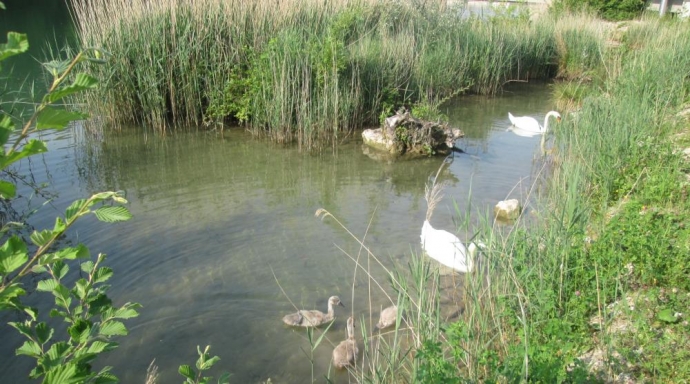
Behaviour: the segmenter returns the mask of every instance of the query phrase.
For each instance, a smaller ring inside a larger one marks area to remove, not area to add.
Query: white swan
[[[422,226],[421,239],[421,244],[427,255],[444,265],[462,273],[468,273],[473,271],[474,267],[473,259],[475,258],[477,247],[474,243],[470,243],[468,248],[454,235],[447,231],[434,229],[427,219]]]
[[[551,111],[546,114],[544,121],[544,125],[540,126],[538,122],[535,118],[529,116],[517,117],[513,116],[509,111],[508,115],[512,125],[509,129],[519,136],[528,137],[532,137],[537,135],[544,134],[548,131],[548,123],[550,117],[555,117],[559,122],[561,119],[561,115],[555,111]]]
[[[431,185],[427,184],[425,187],[425,199],[428,205],[426,217],[422,228],[420,237],[422,247],[428,256],[436,260],[440,263],[458,272],[465,273],[473,272],[474,266],[474,260],[477,249],[477,245],[484,247],[483,243],[477,241],[477,244],[471,243],[467,247],[454,235],[444,230],[438,230],[433,228],[429,221],[436,205],[442,198],[441,191],[446,183],[443,182],[439,184],[434,181]],[[433,179],[437,180],[441,170],[446,163],[444,162],[437,172],[436,177]]]

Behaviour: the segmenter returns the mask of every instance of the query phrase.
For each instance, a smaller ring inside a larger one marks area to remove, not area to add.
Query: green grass
[[[690,84],[686,69],[690,64],[690,35],[686,24],[647,21],[629,31],[636,42],[635,46],[624,45],[604,63],[608,77],[601,83],[576,86],[589,88],[581,92],[580,107],[576,114],[567,116],[556,132],[557,147],[551,155],[552,166],[546,194],[539,199],[536,224],[512,231],[503,241],[505,246],[501,254],[510,256],[510,260],[495,260],[504,274],[488,300],[500,303],[510,341],[497,345],[496,351],[501,363],[495,377],[504,377],[510,381],[521,376],[531,381],[551,382],[589,380],[612,380],[616,374],[626,374],[649,381],[672,382],[687,375],[689,368],[685,356],[675,351],[690,334],[690,329],[683,318],[671,321],[658,320],[666,308],[680,313],[690,291],[690,231],[685,224],[690,213],[687,197],[687,165],[671,138],[688,126],[674,117],[689,102]],[[643,311],[625,311],[638,331],[622,333],[614,328],[622,320],[618,309],[626,297],[644,295],[650,291],[675,290],[676,303],[645,302]],[[611,361],[619,360],[615,369],[589,373],[585,368],[586,351],[606,350]],[[596,317],[604,319],[604,326],[592,323]],[[620,363],[622,354],[630,366]],[[511,299],[509,292],[517,292],[518,297]],[[491,313],[481,313],[488,318],[496,317]]]

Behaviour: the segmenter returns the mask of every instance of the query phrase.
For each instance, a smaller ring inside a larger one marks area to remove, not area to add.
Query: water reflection
[[[339,294],[348,310],[336,309],[337,320],[324,343],[315,351],[314,372],[319,379],[328,372],[332,346],[344,338],[346,315],[369,318],[369,281],[360,270],[356,275],[353,260],[360,252],[360,245],[332,219],[313,217],[317,208],[326,208],[355,235],[362,238],[387,269],[408,264],[411,251],[419,251],[419,236],[425,213],[424,184],[444,160],[440,158],[398,162],[376,162],[363,153],[358,137],[338,147],[336,153],[309,154],[251,139],[243,130],[226,130],[224,134],[182,130],[166,136],[145,135],[140,129],[109,133],[103,138],[87,135],[76,127],[68,140],[58,135],[51,138],[51,150],[44,159],[47,174],[61,194],[35,223],[51,225],[52,217],[74,199],[97,190],[126,190],[134,220],[124,224],[106,225],[87,219],[75,227],[71,239],[88,244],[92,251],[108,253],[108,263],[115,271],[111,292],[116,305],[132,300],[144,304],[141,316],[128,322],[131,334],[99,363],[113,366],[123,382],[142,382],[148,365],[155,358],[162,371],[160,382],[179,381],[177,365],[195,362],[196,345],[212,344],[212,352],[223,358],[219,366],[232,372],[234,382],[253,383],[272,378],[274,382],[307,382],[311,376],[311,365],[302,350],[310,351],[304,330],[286,328],[279,319],[294,310],[281,291],[281,287],[298,307],[325,309],[328,296]],[[504,197],[524,198],[531,179],[534,151],[539,147],[539,138],[518,138],[508,131],[507,111],[539,117],[551,108],[543,85],[512,89],[501,98],[463,97],[447,107],[452,124],[464,130],[467,136],[456,144],[466,152],[457,154],[441,177],[451,182],[432,219],[434,227],[452,230],[457,227],[455,205],[462,211],[484,211]],[[0,365],[0,382],[20,382],[28,370],[9,369],[30,364],[30,358],[11,357],[19,339],[12,336],[1,348],[5,358]],[[384,268],[372,262],[369,272],[385,286],[387,280]],[[372,287],[372,307],[387,306],[385,295]],[[449,289],[444,302],[457,302]],[[448,313],[457,313],[462,308],[449,308]],[[346,375],[338,374],[337,379],[347,382]]]

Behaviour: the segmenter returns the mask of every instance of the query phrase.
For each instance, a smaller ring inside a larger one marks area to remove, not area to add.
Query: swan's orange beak
[[[557,118],[558,123],[559,122],[561,121],[561,117],[559,115]]]

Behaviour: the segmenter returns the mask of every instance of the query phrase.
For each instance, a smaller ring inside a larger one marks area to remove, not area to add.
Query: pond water
[[[361,270],[355,278],[353,261],[346,255],[357,256],[359,245],[332,218],[320,219],[313,215],[319,207],[328,210],[354,234],[360,237],[387,268],[405,267],[413,252],[420,252],[419,236],[426,209],[423,186],[443,162],[443,158],[395,162],[375,161],[364,153],[359,132],[333,152],[311,154],[253,139],[242,130],[177,132],[162,137],[139,130],[107,133],[104,138],[87,134],[80,125],[66,131],[45,135],[51,151],[22,165],[21,171],[30,172],[37,183],[48,182],[59,195],[30,219],[35,227],[51,226],[55,216],[75,199],[103,190],[125,190],[134,220],[110,226],[87,217],[72,229],[67,241],[85,243],[93,253],[107,253],[107,263],[115,272],[110,293],[116,305],[135,300],[143,305],[141,316],[127,322],[130,332],[118,349],[107,354],[100,363],[113,366],[123,382],[143,382],[146,369],[154,357],[161,370],[161,382],[179,381],[177,365],[196,361],[196,346],[212,345],[211,351],[223,358],[219,366],[233,373],[233,382],[257,383],[272,377],[273,382],[307,382],[311,376],[311,365],[300,349],[310,350],[305,331],[284,326],[280,317],[294,310],[285,294],[299,307],[325,309],[328,296],[339,294],[347,309],[337,308],[338,319],[327,335],[334,344],[344,337],[344,320],[350,312],[359,318],[378,314],[369,310],[368,283]],[[455,144],[465,152],[456,154],[440,177],[451,182],[431,221],[435,227],[455,231],[458,226],[459,212],[486,212],[499,200],[514,197],[524,201],[533,177],[539,138],[523,138],[506,131],[508,111],[542,118],[549,109],[549,90],[543,84],[509,88],[502,96],[490,99],[472,96],[456,99],[446,108],[452,124],[466,131],[466,136]],[[15,316],[3,315],[0,373],[0,382],[21,382],[31,367],[31,358],[13,356],[21,341],[4,323]],[[320,379],[328,372],[331,346],[327,341],[318,348],[314,369]],[[388,288],[385,270],[372,264],[371,275]],[[384,293],[373,288],[371,306],[388,305]],[[52,299],[48,295],[31,294],[29,300],[41,306]]]
[[[309,382],[313,368],[302,350],[310,350],[305,331],[284,326],[280,317],[295,310],[289,300],[299,307],[325,310],[328,296],[338,294],[347,308],[336,308],[337,319],[315,354],[314,375],[320,383],[328,372],[332,346],[344,338],[345,318],[352,313],[359,319],[377,315],[379,306],[388,305],[385,293],[373,288],[369,301],[369,282],[351,260],[360,250],[358,243],[331,218],[319,219],[313,213],[324,207],[366,244],[384,265],[372,263],[370,272],[391,295],[384,268],[405,268],[413,252],[420,252],[419,237],[426,210],[423,187],[443,162],[443,157],[399,162],[376,161],[364,152],[359,131],[332,151],[312,155],[252,138],[240,128],[220,132],[180,131],[161,136],[139,129],[93,135],[78,125],[60,133],[42,133],[50,152],[21,163],[18,172],[30,175],[36,183],[49,183],[48,195],[36,196],[23,187],[13,207],[21,215],[53,198],[28,220],[36,228],[52,226],[54,219],[74,200],[104,190],[125,190],[134,219],[123,224],[103,224],[90,217],[78,222],[64,241],[85,243],[94,255],[101,252],[108,254],[107,265],[115,269],[110,295],[117,306],[132,300],[144,306],[139,317],[126,322],[131,334],[118,340],[121,347],[101,357],[100,365],[111,365],[122,383],[143,382],[148,365],[154,358],[161,369],[159,383],[180,382],[177,366],[196,361],[196,346],[210,344],[212,354],[222,357],[217,366],[232,373],[234,383],[257,383],[271,378],[274,383]],[[508,111],[541,119],[550,108],[550,89],[542,84],[511,86],[497,98],[468,96],[455,99],[445,107],[452,124],[467,134],[455,144],[465,153],[457,153],[440,177],[450,182],[431,222],[435,227],[455,231],[460,227],[460,216],[470,211],[473,224],[499,200],[513,197],[524,201],[541,165],[534,161],[540,138],[523,138],[506,131]],[[20,320],[16,314],[0,313],[0,383],[26,383],[34,360],[13,354],[23,341],[5,322]],[[50,295],[31,293],[26,302],[44,308],[52,302]],[[475,228],[471,223],[466,231],[458,231],[461,240],[472,235]],[[338,373],[334,380],[347,382],[346,374]],[[66,16],[53,13],[62,24]]]

